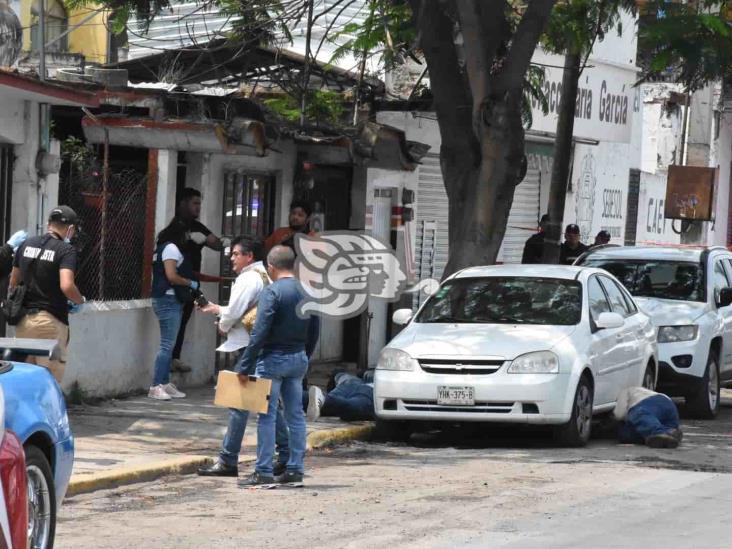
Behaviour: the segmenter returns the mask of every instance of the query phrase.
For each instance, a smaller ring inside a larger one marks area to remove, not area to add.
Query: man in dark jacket
[[[306,447],[306,425],[302,402],[302,382],[308,368],[308,360],[315,348],[319,333],[319,319],[313,316],[302,319],[297,313],[298,305],[305,295],[294,275],[295,254],[290,248],[277,244],[267,255],[268,272],[273,282],[262,290],[258,303],[256,321],[247,347],[235,370],[240,376],[242,383],[246,383],[254,368],[258,377],[272,380],[268,412],[259,416],[257,427],[257,458],[254,472],[242,485],[268,484],[274,482],[273,469],[273,456],[275,449],[275,425],[278,405],[281,395],[285,418],[290,434],[290,454],[285,473],[276,479],[280,483],[302,482],[304,471],[304,458]]]
[[[533,235],[526,241],[523,252],[521,264],[538,264],[542,263],[545,232],[549,219],[548,214],[544,214],[541,218],[539,225],[539,232]]]

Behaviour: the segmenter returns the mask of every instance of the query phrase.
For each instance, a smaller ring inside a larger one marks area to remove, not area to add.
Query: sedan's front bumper
[[[503,369],[489,375],[434,374],[421,371],[399,371],[377,370],[375,375],[374,392],[375,411],[378,418],[397,420],[506,422],[516,422],[538,424],[563,424],[570,420],[571,404],[575,387],[570,385],[571,376],[567,374],[507,374]],[[475,406],[446,406],[437,404],[438,386],[465,387],[474,387]]]

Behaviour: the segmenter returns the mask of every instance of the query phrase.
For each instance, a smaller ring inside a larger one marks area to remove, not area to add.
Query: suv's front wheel
[[[693,417],[703,419],[712,419],[716,417],[719,409],[720,400],[719,361],[716,351],[710,350],[707,366],[703,377],[697,389],[691,394],[687,396],[686,403],[690,413]]]

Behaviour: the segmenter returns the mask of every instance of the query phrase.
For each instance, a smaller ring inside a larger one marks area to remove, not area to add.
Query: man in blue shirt
[[[247,382],[247,376],[253,372],[259,377],[272,380],[268,413],[259,415],[257,435],[257,457],[254,473],[239,484],[246,485],[268,484],[274,482],[273,469],[273,458],[275,443],[275,425],[278,402],[282,398],[285,418],[290,434],[290,455],[286,471],[276,480],[283,483],[302,482],[304,471],[304,456],[306,448],[306,425],[302,402],[302,382],[308,368],[308,360],[314,350],[319,334],[319,321],[317,317],[300,318],[297,314],[297,306],[305,296],[294,274],[295,254],[291,248],[284,246],[274,246],[267,256],[268,272],[273,282],[261,292],[258,303],[256,318],[248,346],[236,369],[243,383]]]

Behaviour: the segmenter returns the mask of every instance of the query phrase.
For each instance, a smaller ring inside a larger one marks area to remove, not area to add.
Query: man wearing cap
[[[18,249],[15,256],[10,282],[11,289],[22,282],[26,288],[23,304],[26,313],[16,327],[16,337],[42,339],[53,339],[58,342],[60,350],[58,360],[35,358],[36,364],[47,368],[58,382],[62,381],[66,360],[66,351],[69,338],[68,315],[79,311],[85,300],[75,284],[75,273],[77,262],[77,252],[70,242],[74,234],[78,219],[74,210],[67,206],[59,206],[51,210],[47,231],[45,235],[28,238]]]
[[[566,226],[565,235],[565,242],[562,243],[560,247],[560,256],[559,263],[565,265],[572,265],[577,258],[589,250],[589,247],[584,244],[580,241],[580,230],[578,225],[574,224],[570,224]]]
[[[521,264],[538,264],[542,263],[545,233],[546,227],[549,221],[549,217],[548,214],[544,214],[541,218],[539,225],[539,231],[531,236],[526,242],[524,247]]]

